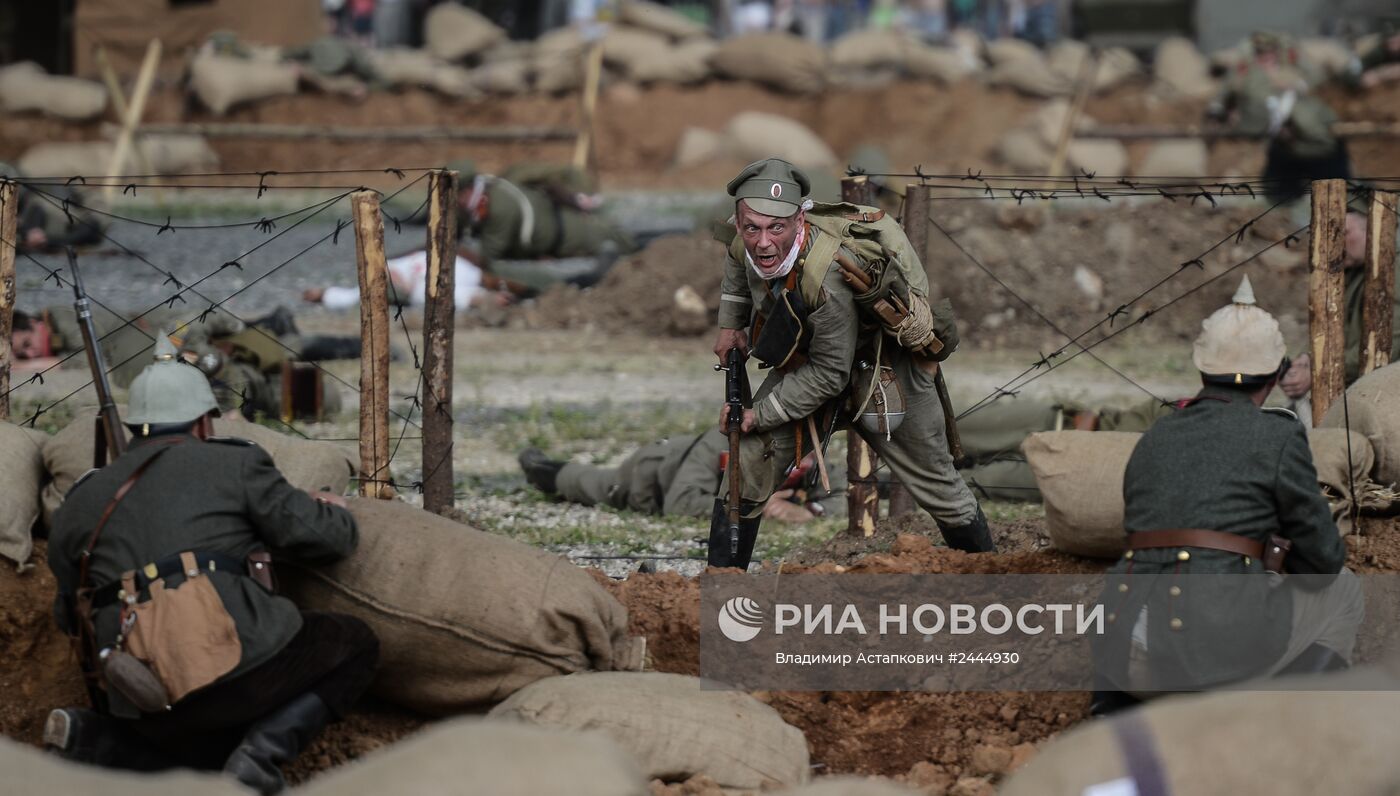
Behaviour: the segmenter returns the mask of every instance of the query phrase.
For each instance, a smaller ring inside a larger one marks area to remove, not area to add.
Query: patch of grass
[[[1001,522],[1011,522],[1026,519],[1042,519],[1046,516],[1043,504],[1039,503],[984,501],[981,504],[985,514],[990,521]]]
[[[506,410],[490,431],[492,438],[501,449],[516,450],[530,446],[540,448],[560,457],[587,454],[596,464],[609,461],[629,449],[670,436],[701,433],[711,421],[710,412],[697,405],[677,406],[669,402],[620,406],[606,402],[589,406],[572,406],[552,404],[533,404],[526,410]]]
[[[26,399],[12,395],[10,415],[12,422],[18,425],[29,426],[28,420],[43,408],[44,412],[35,418],[33,427],[50,434],[56,433],[74,420],[78,412],[71,401],[52,406],[53,400],[44,400]]]

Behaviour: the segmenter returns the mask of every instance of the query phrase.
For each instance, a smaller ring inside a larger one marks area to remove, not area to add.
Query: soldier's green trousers
[[[888,436],[867,431],[857,425],[852,426],[908,490],[915,501],[943,527],[960,527],[975,521],[978,509],[977,499],[956,470],[947,446],[943,412],[936,390],[933,376],[914,366],[908,356],[900,351],[894,354],[892,365],[905,398],[906,410],[903,422]],[[795,455],[795,422],[774,429],[744,436],[741,445],[741,497],[757,507],[747,516],[759,516],[763,505],[783,481]],[[753,397],[755,405],[764,399],[781,376],[773,372]],[[804,426],[803,453],[811,450],[814,442],[807,433]],[[727,474],[719,494],[727,495]]]
[[[727,448],[727,439],[717,431],[712,430],[698,436],[685,436],[644,445],[617,467],[603,467],[574,463],[566,464],[557,475],[556,482],[559,495],[566,500],[584,505],[605,505],[641,513],[696,517],[708,517],[712,511],[715,492],[720,476],[719,464],[721,451]]]

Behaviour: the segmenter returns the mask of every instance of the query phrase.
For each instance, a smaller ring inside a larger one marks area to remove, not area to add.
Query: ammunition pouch
[[[751,355],[768,366],[779,369],[800,364],[801,353],[810,341],[810,331],[806,323],[810,311],[798,290],[785,290],[776,297],[771,312],[762,318],[761,324],[756,325]]]

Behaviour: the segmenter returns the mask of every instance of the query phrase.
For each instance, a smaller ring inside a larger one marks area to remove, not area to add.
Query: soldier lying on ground
[[[1317,671],[1348,666],[1364,609],[1359,581],[1344,565],[1347,551],[1320,490],[1305,430],[1288,410],[1261,408],[1288,364],[1277,320],[1257,306],[1246,281],[1232,303],[1205,319],[1192,356],[1204,384],[1199,394],[1149,429],[1135,448],[1126,469],[1123,489],[1128,549],[1112,568],[1101,599],[1107,611],[1107,631],[1096,649],[1098,683],[1093,709],[1101,714],[1135,701],[1123,692],[1199,690],[1284,671]],[[1292,543],[1283,567],[1290,575],[1280,581],[1266,575],[1267,548],[1284,548],[1273,537]]]
[[[458,311],[465,312],[473,307],[486,305],[505,306],[514,302],[517,296],[531,292],[485,272],[459,253],[455,260],[454,283],[454,303]],[[416,251],[387,261],[391,302],[402,306],[423,307],[426,299],[427,251]],[[357,307],[360,299],[359,287],[330,286],[321,288],[309,288],[303,292],[303,300],[309,303],[319,303],[332,310],[342,310]]]
[[[15,243],[19,251],[37,253],[58,251],[68,246],[78,247],[95,245],[101,242],[105,225],[99,216],[77,205],[85,203],[81,195],[74,187],[43,186],[42,190],[54,196],[50,201],[22,187],[17,191],[17,227]],[[18,170],[9,164],[0,162],[0,178],[15,178],[21,176]],[[58,207],[51,205],[49,201],[61,203],[72,202],[66,214]]]
[[[44,742],[67,758],[96,765],[141,770],[187,767],[222,770],[262,794],[279,792],[285,784],[279,767],[293,760],[330,720],[341,719],[372,682],[378,655],[378,640],[362,620],[339,614],[301,612],[254,569],[269,550],[302,562],[334,561],[349,554],[357,544],[358,528],[341,495],[302,492],[289,485],[264,450],[245,440],[211,438],[212,420],[219,412],[205,375],[177,358],[175,347],[165,337],[156,343],[156,360],[133,381],[126,424],[135,436],[126,454],[77,482],[56,514],[47,557],[58,584],[57,620],[64,631],[77,637],[86,681],[97,709],[54,709],[45,725]]]
[[[1381,39],[1359,55],[1348,70],[1346,78],[1357,86],[1368,89],[1375,88],[1386,83],[1400,81],[1400,26],[1392,23],[1383,30]]]

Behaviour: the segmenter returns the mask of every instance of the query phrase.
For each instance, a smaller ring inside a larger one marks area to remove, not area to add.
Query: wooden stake
[[[1068,148],[1073,139],[1075,126],[1096,80],[1098,62],[1095,54],[1091,51],[1086,53],[1078,78],[1078,89],[1063,121],[1048,173],[1049,177],[1058,177],[1063,173],[1068,155]]]
[[[591,42],[584,56],[584,72],[585,80],[581,98],[581,119],[573,157],[573,166],[582,171],[588,171],[592,162],[594,143],[593,139],[595,117],[603,64],[603,48],[601,38]]]
[[[870,537],[874,535],[879,514],[879,497],[875,473],[878,466],[878,457],[853,427],[847,432],[847,467],[848,535],[860,537]],[[842,179],[842,200],[868,206],[875,203],[874,187],[865,176]]]
[[[1372,194],[1369,208],[1366,256],[1366,280],[1363,293],[1362,328],[1362,354],[1360,362],[1360,376],[1387,365],[1395,353],[1391,350],[1393,330],[1393,304],[1396,287],[1394,262],[1396,257],[1397,205],[1400,194],[1377,191]]]
[[[124,117],[108,170],[108,175],[120,175],[130,149],[155,77],[161,54],[162,46],[159,40],[152,40],[149,44],[133,92],[130,105]],[[107,201],[111,201],[115,194],[117,184],[111,183],[104,189]]]
[[[13,315],[16,297],[16,279],[15,262],[17,227],[17,184],[7,180],[0,182],[0,421],[8,421],[10,417],[10,404],[9,393],[11,384]]]
[[[1310,257],[1309,311],[1311,350],[1313,426],[1319,426],[1328,409],[1344,389],[1344,362],[1345,348],[1344,325],[1344,277],[1342,268],[1345,242],[1346,182],[1340,178],[1312,182],[1312,203]]]
[[[360,441],[361,472],[360,491],[361,496],[391,499],[396,495],[390,483],[388,414],[389,410],[389,325],[387,267],[384,249],[384,232],[377,192],[365,190],[352,194],[357,250],[357,262],[359,279],[362,350],[361,356]]]
[[[441,515],[454,506],[452,391],[454,316],[458,173],[454,171],[435,171],[428,175],[429,194],[428,205],[426,295],[423,336],[423,433],[422,456],[424,509]]]
[[[107,56],[105,48],[98,46],[96,53],[96,60],[104,83],[108,89],[117,118],[122,124],[126,124],[129,116],[129,108],[126,97],[119,80]],[[144,173],[151,174],[156,173],[147,153],[140,145],[139,138],[133,142],[133,153],[138,166]],[[157,187],[157,199],[164,201],[164,192]],[[136,119],[133,124],[140,123]]]

